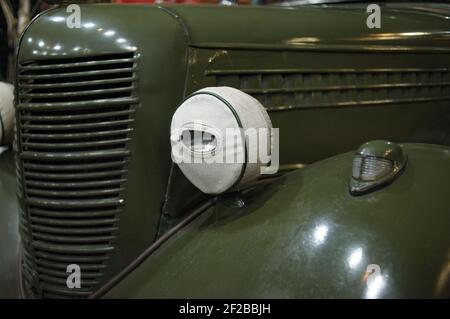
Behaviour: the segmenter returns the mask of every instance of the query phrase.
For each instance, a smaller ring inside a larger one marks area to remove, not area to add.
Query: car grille
[[[269,110],[274,111],[292,109],[326,107],[409,103],[425,101],[436,101],[450,99],[450,69],[446,68],[424,69],[333,69],[309,70],[305,69],[269,70],[207,70],[205,75],[215,77],[215,85],[235,87],[254,96]]]
[[[16,130],[17,164],[19,183],[18,195],[22,207],[20,228],[24,247],[22,271],[26,287],[36,297],[85,297],[92,293],[101,283],[112,254],[121,211],[124,204],[123,193],[126,180],[133,126],[135,106],[138,102],[136,88],[138,55],[133,53],[64,59],[56,59],[19,64]],[[81,270],[81,288],[68,289],[66,282],[68,275],[67,266],[71,264],[78,264]]]

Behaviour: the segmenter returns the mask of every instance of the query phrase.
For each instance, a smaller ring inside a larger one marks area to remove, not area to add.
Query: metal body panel
[[[125,142],[131,159],[126,166],[125,183],[119,199],[123,205],[121,212],[115,215],[117,230],[112,230],[113,239],[109,245],[113,250],[101,280],[106,279],[121,269],[156,238],[160,215],[170,169],[170,145],[167,138],[171,116],[177,104],[183,98],[186,70],[186,58],[187,38],[175,18],[163,10],[147,6],[110,6],[94,5],[81,7],[83,25],[79,28],[68,29],[65,25],[66,8],[47,11],[32,23],[22,37],[18,58],[19,63],[24,67],[35,61],[45,62],[58,59],[70,63],[75,63],[74,67],[89,67],[86,61],[91,57],[99,57],[134,52],[138,59],[135,63],[135,89],[131,98],[136,98],[130,103],[135,103],[130,140]],[[73,109],[86,109],[94,106],[78,102],[69,92],[59,97],[51,96],[52,101],[66,99],[63,103],[37,104],[35,100],[26,105],[18,104],[18,110]],[[82,152],[70,157],[82,159],[97,157],[104,158],[112,155],[100,149],[94,153]],[[65,161],[68,156],[58,157],[52,155],[61,153],[53,148],[42,159]],[[89,94],[98,99],[98,105],[105,107],[112,104],[102,96],[105,92],[94,93]],[[22,196],[23,210],[27,211],[25,204],[30,205],[31,196],[28,190],[24,190]],[[58,205],[60,218],[64,219],[64,211],[72,207],[71,203]],[[79,245],[77,249],[86,253],[96,247]],[[55,75],[59,65],[50,65],[48,73]],[[64,295],[71,295],[63,291],[64,285],[57,289]],[[21,152],[22,159],[27,160],[27,152]],[[128,17],[137,17],[131,24]],[[31,233],[30,242],[37,242]],[[75,189],[80,193],[76,196],[81,196],[81,189]],[[102,202],[96,200],[96,204],[101,206]],[[17,116],[20,123],[22,113]],[[68,125],[59,129],[70,129]],[[68,174],[59,178],[70,178]],[[19,143],[19,150],[25,147]],[[81,74],[80,81],[85,81]]]
[[[188,91],[192,92],[206,86],[230,86],[243,90],[258,99],[267,108],[274,127],[280,128],[280,164],[285,165],[299,163],[309,163],[357,148],[361,144],[370,140],[385,139],[397,142],[417,142],[450,145],[450,117],[448,112],[450,105],[450,59],[448,54],[381,52],[307,52],[287,51],[282,53],[274,51],[196,49],[190,51],[190,61]],[[426,86],[434,82],[439,82],[438,87]]]
[[[0,152],[0,298],[17,298],[19,295],[19,285],[18,281],[19,275],[19,246],[20,240],[18,231],[19,215],[19,211],[17,203],[16,190],[16,184],[14,160],[14,155],[12,150],[1,149]]]
[[[450,59],[448,53],[448,19],[450,10],[448,5],[425,4],[414,10],[401,5],[391,4],[383,8],[383,29],[368,29],[365,24],[366,15],[365,6],[350,4],[323,8],[303,6],[296,8],[222,8],[203,6],[197,8],[165,6],[179,16],[189,33],[190,42],[187,92],[191,93],[206,86],[231,86],[247,92],[259,100],[268,109],[272,124],[280,129],[280,164],[284,167],[309,163],[354,149],[368,140],[385,139],[397,142],[415,142],[450,145]],[[202,195],[184,178],[178,168],[174,167],[164,212],[168,219],[179,216],[188,207],[192,207],[202,199]],[[319,21],[326,21],[334,28],[323,28]],[[438,15],[427,12],[440,10]]]
[[[281,177],[279,181],[243,196],[244,207],[240,208],[227,200],[222,200],[166,242],[115,288],[106,297],[147,298],[353,298],[385,297],[390,298],[448,297],[450,292],[449,260],[450,238],[448,227],[450,222],[448,190],[450,186],[448,179],[442,176],[449,176],[450,148],[417,144],[404,145],[409,161],[404,173],[390,185],[372,193],[356,197],[350,195],[348,190],[353,153],[346,153],[314,164]],[[379,264],[384,283],[371,291],[366,284],[365,273],[369,264]]]
[[[448,21],[442,12],[439,16],[392,7],[383,18],[383,31],[369,30],[365,24],[367,12],[355,7],[319,8],[315,7],[283,8],[193,6],[93,5],[82,7],[82,27],[70,29],[64,25],[67,14],[64,7],[46,12],[32,23],[22,37],[18,57],[21,67],[32,71],[38,62],[43,81],[48,79],[66,89],[60,78],[79,78],[82,86],[83,76],[105,76],[117,70],[60,73],[71,62],[73,68],[90,68],[89,59],[119,54],[121,61],[132,58],[134,91],[126,102],[134,105],[130,135],[124,142],[130,159],[124,170],[124,186],[119,198],[124,205],[114,220],[113,240],[109,243],[113,250],[100,284],[118,273],[169,227],[182,218],[187,209],[198,204],[204,196],[188,182],[170,161],[169,125],[176,106],[188,94],[208,85],[227,85],[237,87],[261,99],[269,109],[273,125],[281,129],[281,164],[308,163],[356,148],[361,143],[371,139],[388,139],[397,142],[428,142],[448,144],[449,73]],[[325,219],[342,209],[371,211],[361,219],[347,225],[341,239],[350,242],[359,232],[355,227],[366,227],[371,237],[360,244],[374,247],[372,236],[383,244],[387,239],[386,215],[379,228],[368,228],[372,213],[392,205],[402,207],[394,186],[390,186],[379,201],[350,201],[342,191],[344,168],[350,166],[349,155],[343,155],[291,175],[250,199],[244,211],[246,215],[236,219],[236,207],[218,207],[202,216],[178,235],[193,239],[174,242],[156,254],[163,256],[156,264],[146,262],[144,282],[134,282],[134,274],[116,295],[129,296],[209,296],[235,296],[238,288],[243,296],[287,296],[348,296],[332,288],[319,288],[312,282],[327,271],[318,264],[301,264],[307,269],[319,269],[307,282],[288,285],[286,291],[271,283],[265,288],[262,278],[281,265],[275,262],[294,252],[276,245],[290,243],[289,238],[302,237],[291,225],[291,221],[310,227],[311,215],[317,212]],[[125,102],[114,100],[79,102],[87,93],[81,89],[77,92],[56,92],[51,96],[36,92],[20,92],[23,99],[49,98],[52,103],[31,101],[18,105],[18,112],[34,110],[52,111],[81,110],[79,116],[87,119],[83,109]],[[404,185],[403,201],[416,199],[425,186],[424,199],[432,209],[432,197],[442,222],[427,226],[437,232],[427,243],[433,246],[442,225],[448,225],[440,210],[446,199],[436,188],[436,164],[429,180],[422,175],[423,185]],[[178,247],[186,244],[194,263],[202,258],[209,260],[183,275],[174,263],[165,260],[178,251],[179,265],[189,259]],[[427,282],[437,273],[423,267],[429,276],[409,288],[401,281],[401,291],[394,296],[431,294]],[[27,211],[26,205],[55,205],[55,202],[36,201],[27,188],[21,191],[22,210]],[[47,143],[48,153],[38,155],[41,160],[66,161],[67,155],[55,155],[57,146]],[[295,263],[289,263],[277,278],[282,282],[299,276]],[[235,276],[246,269],[246,262],[254,270],[251,285],[244,286]],[[100,151],[75,153],[75,159],[110,157],[111,153]],[[244,263],[240,264],[217,253],[222,251],[231,252],[236,246]],[[252,236],[267,245],[257,258],[253,255]],[[288,219],[272,223],[270,232],[262,221],[272,220],[273,209]],[[196,237],[199,223],[208,228],[209,244]],[[228,282],[221,291],[207,285],[218,276]],[[23,152],[23,147],[36,146],[32,141],[23,146],[19,140],[20,159],[28,160],[36,154]],[[396,258],[372,248],[383,265]],[[440,164],[444,151],[431,149],[430,157]],[[331,250],[324,250],[315,262],[322,263],[325,255],[339,257]],[[57,203],[56,210],[73,209],[73,203]],[[336,28],[323,28],[320,23],[325,20],[335,23]],[[407,249],[399,255],[423,265],[408,254],[412,251]],[[293,216],[298,204],[307,208],[302,214]],[[93,89],[88,96],[102,96],[106,91]],[[87,252],[86,247],[75,245],[72,252]],[[25,178],[23,162],[19,162],[20,179]],[[208,227],[202,224],[221,224],[225,214],[224,227]],[[421,171],[424,159],[412,148],[416,153]],[[25,112],[17,117],[28,125]],[[350,296],[362,296],[362,288],[358,285],[359,293],[352,292]],[[117,94],[118,90],[107,88],[106,94]],[[272,241],[268,242],[264,234],[272,232]],[[176,277],[182,281],[181,288],[176,289]],[[432,257],[441,256],[442,246],[437,245],[438,253]],[[56,129],[69,129],[67,122]],[[88,201],[89,206],[106,204]],[[96,66],[110,64],[96,60]],[[313,167],[327,168],[327,174]],[[223,257],[223,269],[216,266]],[[276,234],[284,234],[282,239],[276,241]],[[208,266],[220,273],[207,272]],[[47,63],[50,74],[41,66]],[[310,185],[307,191],[301,186],[305,183]],[[121,55],[130,53],[134,56],[125,58]],[[65,179],[75,177],[65,172]],[[78,189],[76,196],[86,196]],[[165,268],[154,271],[164,262]],[[51,247],[38,245],[38,250]],[[96,116],[89,113],[89,121]]]
[[[400,5],[392,4],[382,7],[381,23],[382,29],[369,29],[366,24],[367,15],[366,6],[360,5],[345,4],[325,7],[307,6],[290,7],[250,6],[235,7],[199,6],[194,7],[166,5],[164,6],[177,13],[184,22],[190,34],[190,44],[195,47],[237,49],[235,48],[268,49],[278,49],[326,51],[345,51],[349,50],[372,51],[449,51],[448,19],[449,13],[448,5],[422,4],[423,10],[416,10]],[[425,9],[431,10],[436,7],[443,13],[436,15],[430,15]]]

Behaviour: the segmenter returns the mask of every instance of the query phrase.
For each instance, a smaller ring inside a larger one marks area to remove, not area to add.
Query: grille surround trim
[[[139,55],[136,51],[113,55],[114,59],[108,59],[103,56],[82,57],[79,62],[64,63],[65,58],[55,58],[57,64],[47,60],[19,64],[18,71],[16,126],[18,185],[18,196],[21,203],[20,230],[23,242],[23,251],[22,267],[26,292],[31,296],[49,298],[74,297],[87,297],[101,284],[108,267],[108,262],[114,253],[120,215],[123,209],[133,131],[136,106],[140,102],[137,93],[137,75]],[[82,271],[82,289],[70,289],[66,287],[66,277],[61,278],[70,263],[79,263]],[[79,68],[81,72],[63,72],[69,68]],[[91,69],[98,66],[102,67],[99,72]],[[46,73],[59,72],[54,74],[39,74],[44,69]],[[113,70],[107,71],[109,65],[114,66]],[[83,77],[85,81],[73,80]],[[92,71],[82,72],[87,67]],[[51,83],[55,78],[59,82]]]

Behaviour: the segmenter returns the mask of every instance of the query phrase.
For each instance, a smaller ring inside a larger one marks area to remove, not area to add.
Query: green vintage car
[[[249,7],[225,6],[131,5],[81,5],[81,25],[70,28],[65,24],[70,13],[64,6],[47,11],[32,21],[20,40],[16,87],[16,162],[14,170],[8,151],[0,155],[0,228],[19,225],[15,232],[1,232],[0,275],[2,293],[28,298],[168,298],[373,298],[448,297],[450,293],[450,27],[450,4],[388,2],[381,4],[381,28],[367,27],[367,3]],[[279,172],[259,177],[239,187],[238,183],[215,195],[200,191],[195,185],[200,184],[171,160],[170,125],[176,109],[203,90],[232,110],[239,105],[214,92],[225,86],[265,107],[274,128],[279,128]],[[79,265],[80,287],[69,285],[70,266]],[[13,169],[17,176],[17,207],[12,180]],[[13,287],[16,272],[19,284]]]

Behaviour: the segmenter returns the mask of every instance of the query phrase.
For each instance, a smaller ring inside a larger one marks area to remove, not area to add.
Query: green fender
[[[408,157],[408,163],[404,171],[392,184],[373,192],[359,196],[350,196],[349,185],[353,153],[339,155],[284,175],[275,182],[257,188],[245,194],[219,198],[218,202],[169,239],[123,280],[107,293],[105,297],[148,298],[393,298],[448,297],[450,290],[450,193],[450,148],[433,145],[405,144],[403,148]]]
[[[19,239],[18,225],[19,213],[16,195],[16,184],[14,159],[13,150],[8,150],[0,149],[0,298],[18,298],[18,277],[19,261],[18,263]]]

